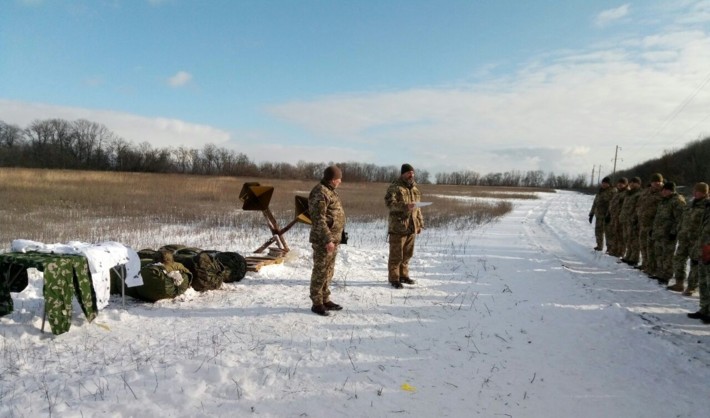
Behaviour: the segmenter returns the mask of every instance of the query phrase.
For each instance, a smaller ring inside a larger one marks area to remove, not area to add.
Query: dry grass
[[[14,239],[21,238],[47,242],[119,240],[121,231],[149,231],[162,224],[175,224],[196,226],[203,228],[223,227],[234,228],[249,226],[265,228],[262,213],[242,211],[238,196],[244,182],[253,181],[276,188],[269,207],[282,227],[294,217],[294,195],[307,196],[315,182],[161,174],[0,168],[0,248]],[[506,213],[513,207],[508,199],[535,198],[530,189],[471,187],[467,186],[421,185],[424,199],[435,203],[426,209],[426,226],[433,227],[454,223],[458,226],[473,225],[488,221]],[[383,199],[387,184],[379,183],[350,183],[344,182],[338,190],[346,210],[349,222],[383,220],[387,215]]]

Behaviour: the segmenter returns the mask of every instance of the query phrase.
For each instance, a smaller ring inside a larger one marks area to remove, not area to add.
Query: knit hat
[[[414,170],[413,166],[407,163],[406,163],[401,166],[401,174],[403,174],[407,172],[414,171]]]
[[[698,182],[694,187],[694,191],[697,192],[703,193],[707,195],[709,192],[709,188],[708,184],[703,182]]]
[[[610,177],[607,176],[602,179],[602,183],[605,183],[610,184],[611,182],[611,181]]]
[[[655,173],[651,175],[651,182],[663,182],[663,176],[659,173]]]
[[[617,180],[617,184],[624,184],[624,185],[628,184],[628,179],[626,177],[622,177]]]
[[[673,191],[671,192],[675,192],[676,188],[676,186],[674,182],[672,181],[668,181],[664,183],[663,188],[663,189]]]
[[[342,172],[340,168],[335,165],[333,165],[328,167],[324,170],[323,179],[327,181],[342,179]]]
[[[640,184],[642,183],[642,179],[641,181],[640,177],[636,176],[637,177],[633,177],[630,181],[632,183]]]

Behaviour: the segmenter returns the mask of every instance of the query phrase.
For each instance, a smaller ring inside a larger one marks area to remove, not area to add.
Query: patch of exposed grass
[[[296,195],[307,196],[315,182],[165,174],[0,168],[0,246],[20,238],[50,243],[74,240],[90,242],[113,240],[134,244],[123,239],[138,231],[154,231],[162,225],[187,225],[201,228],[244,229],[265,229],[265,222],[260,211],[243,211],[238,196],[244,182],[252,181],[275,187],[269,207],[282,228],[294,218]],[[435,203],[424,209],[426,227],[436,227],[453,223],[474,226],[503,215],[513,209],[510,200],[536,198],[535,193],[546,190],[437,185],[420,185],[425,200]],[[345,183],[338,189],[349,221],[367,222],[385,219],[388,213],[384,204],[385,183]]]

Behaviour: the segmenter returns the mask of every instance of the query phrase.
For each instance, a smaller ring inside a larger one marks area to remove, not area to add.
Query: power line
[[[705,78],[697,88],[678,105],[664,121],[657,131],[652,135],[651,139],[657,137],[663,129],[669,125],[690,103],[710,81],[710,71]]]

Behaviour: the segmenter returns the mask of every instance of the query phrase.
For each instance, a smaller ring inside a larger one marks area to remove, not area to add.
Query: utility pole
[[[593,166],[591,175],[590,186],[593,187],[594,185],[595,167],[595,165],[594,164]]]
[[[617,145],[615,151],[615,155],[613,160],[612,160],[614,164],[613,167],[613,171],[612,175],[615,174],[617,161],[618,151],[622,149],[622,148]]]
[[[601,180],[601,175],[602,167],[603,166],[599,165],[599,169],[597,175],[598,179],[597,177],[597,184],[600,184]]]

